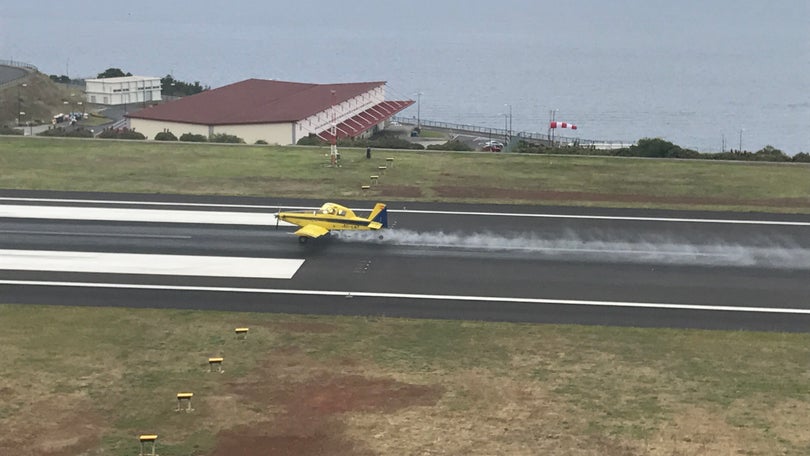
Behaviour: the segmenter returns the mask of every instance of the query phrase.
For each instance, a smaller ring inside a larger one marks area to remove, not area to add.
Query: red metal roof
[[[336,125],[338,139],[357,136],[364,132],[374,125],[379,123],[389,118],[397,113],[414,104],[414,100],[408,100],[404,101],[384,101]],[[318,134],[321,139],[330,142],[333,138],[330,125],[328,129]]]
[[[254,79],[243,81],[130,113],[127,117],[134,118],[208,125],[251,124],[299,121],[329,108],[335,103],[340,103],[383,85],[385,81],[335,84],[316,84]]]

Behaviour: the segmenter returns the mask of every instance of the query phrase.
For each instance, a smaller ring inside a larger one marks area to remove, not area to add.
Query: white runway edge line
[[[304,263],[303,259],[258,258],[178,255],[115,253],[58,251],[0,250],[0,270],[10,270],[97,273],[133,274],[227,277],[281,279],[291,279]]]
[[[504,213],[467,211],[463,212],[431,210],[418,210],[396,209],[389,206],[389,212],[394,213],[487,216],[538,218],[608,220],[696,223],[759,225],[790,226],[810,226],[810,222],[792,221],[764,220],[712,219],[655,217],[617,216],[575,215],[524,213]],[[97,200],[37,198],[7,197],[0,197],[0,201],[37,202],[53,202],[83,204],[105,204],[189,207],[263,209],[275,212],[279,210],[279,206],[199,203]],[[269,218],[274,225],[275,219],[274,214],[224,212],[222,217],[227,217],[220,222],[198,222],[207,223],[253,224],[260,225],[267,224]],[[284,210],[302,210],[317,209],[316,207],[302,206],[290,206],[280,205]],[[241,222],[227,221],[228,214],[239,214],[247,221]],[[3,215],[3,206],[0,204],[0,217],[24,217],[21,215]],[[83,209],[93,209],[104,210],[104,208],[94,208],[70,207],[74,210]],[[154,212],[195,212],[193,211],[178,211],[154,210]],[[358,208],[353,210],[361,212],[369,208]],[[52,218],[44,216],[27,218]],[[259,221],[253,222],[249,221],[254,218]],[[145,221],[161,221],[159,220],[141,220]],[[129,209],[135,212],[139,209]],[[196,223],[190,221],[186,223]]]
[[[320,296],[329,296],[345,298],[363,297],[393,299],[434,300],[480,302],[499,302],[577,306],[590,306],[659,309],[735,312],[746,312],[780,314],[810,315],[810,309],[704,305],[668,303],[656,303],[558,299],[479,296],[415,294],[366,292],[358,291],[338,291],[225,287],[213,287],[193,286],[80,282],[12,280],[0,280],[0,285],[93,288],[147,290],[239,293]]]

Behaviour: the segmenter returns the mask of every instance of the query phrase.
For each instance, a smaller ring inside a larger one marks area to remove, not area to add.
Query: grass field
[[[328,149],[316,148],[252,146],[96,140],[78,140],[1,137],[0,142],[0,188],[159,193],[221,194],[330,199],[366,199],[546,204],[560,204],[797,212],[810,212],[810,166],[799,164],[744,163],[557,156],[511,155],[487,153],[448,153],[374,150],[372,160],[365,160],[365,150],[342,149],[342,168],[328,167]],[[389,156],[395,158],[394,168],[385,172],[378,185],[364,194],[360,187],[369,183],[369,175],[377,175]]]
[[[4,367],[0,385],[0,454],[47,456],[137,454],[139,433],[158,433],[158,453],[162,455],[366,455],[441,454],[464,455],[735,455],[810,454],[810,335],[802,334],[620,328],[159,310],[30,306],[0,304],[0,356]],[[343,150],[342,168],[328,168],[324,149],[17,138],[0,138],[0,188],[286,196],[290,197],[499,202],[701,208],[809,212],[810,167],[763,164],[374,151],[374,160],[366,161],[362,150]],[[382,176],[380,186],[365,196],[359,190],[389,155],[396,164]],[[177,392],[194,392],[193,413],[175,412]],[[224,356],[224,374],[209,372],[207,357]],[[251,327],[247,340],[235,340],[234,327]]]
[[[509,324],[376,318],[320,317],[235,313],[15,306],[0,306],[4,330],[0,335],[0,355],[4,361],[0,415],[0,454],[136,454],[139,433],[157,433],[160,455],[219,454],[257,455],[262,454],[442,454],[735,455],[808,454],[810,447],[809,335]],[[193,413],[175,412],[177,392],[193,392]],[[223,356],[224,373],[210,373],[207,357]],[[236,340],[233,327],[250,326],[247,340]]]

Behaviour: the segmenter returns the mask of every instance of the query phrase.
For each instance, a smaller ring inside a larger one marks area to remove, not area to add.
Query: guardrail
[[[33,71],[38,71],[38,68],[34,65],[23,62],[11,60],[4,60],[0,59],[0,65],[11,66],[15,67],[22,68]]]
[[[500,128],[485,127],[465,124],[460,124],[420,119],[418,122],[421,126],[468,133],[473,133],[499,139],[514,138],[548,145],[552,144],[559,145],[576,145],[582,147],[591,147],[595,149],[615,149],[628,147],[636,143],[617,140],[594,140],[554,135],[552,139],[548,134],[532,132],[508,130]],[[394,116],[390,120],[409,125],[417,125],[417,119],[410,117]]]
[[[111,127],[114,130],[125,128],[129,128],[129,119],[127,118],[122,118],[114,123]]]
[[[38,71],[36,66],[27,63],[10,60],[0,60],[0,66],[9,66],[22,69],[26,71],[26,73],[8,81],[0,82],[0,90],[8,87],[12,87],[19,84],[21,80],[25,79],[32,71]]]

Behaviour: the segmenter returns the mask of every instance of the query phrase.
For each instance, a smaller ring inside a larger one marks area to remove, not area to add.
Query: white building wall
[[[265,140],[268,144],[279,145],[286,145],[293,144],[293,123],[275,123],[273,124],[228,125],[218,125],[213,127],[213,134],[230,134],[244,139],[247,144],[253,144],[259,140]]]
[[[130,128],[145,135],[149,139],[153,139],[157,133],[162,132],[167,129],[178,138],[184,133],[199,134],[207,137],[209,134],[209,127],[205,125],[192,124],[151,120],[134,118],[129,119]]]
[[[154,139],[156,134],[167,129],[178,138],[184,133],[199,134],[207,137],[213,134],[225,134],[234,135],[243,139],[248,144],[253,144],[259,140],[264,140],[269,144],[288,145],[293,143],[292,138],[293,125],[289,123],[238,125],[221,125],[213,126],[130,118],[130,127],[143,134],[149,139]]]
[[[161,85],[160,78],[137,76],[127,76],[129,77],[94,79],[86,79],[86,102],[108,105],[119,105],[161,101]]]

